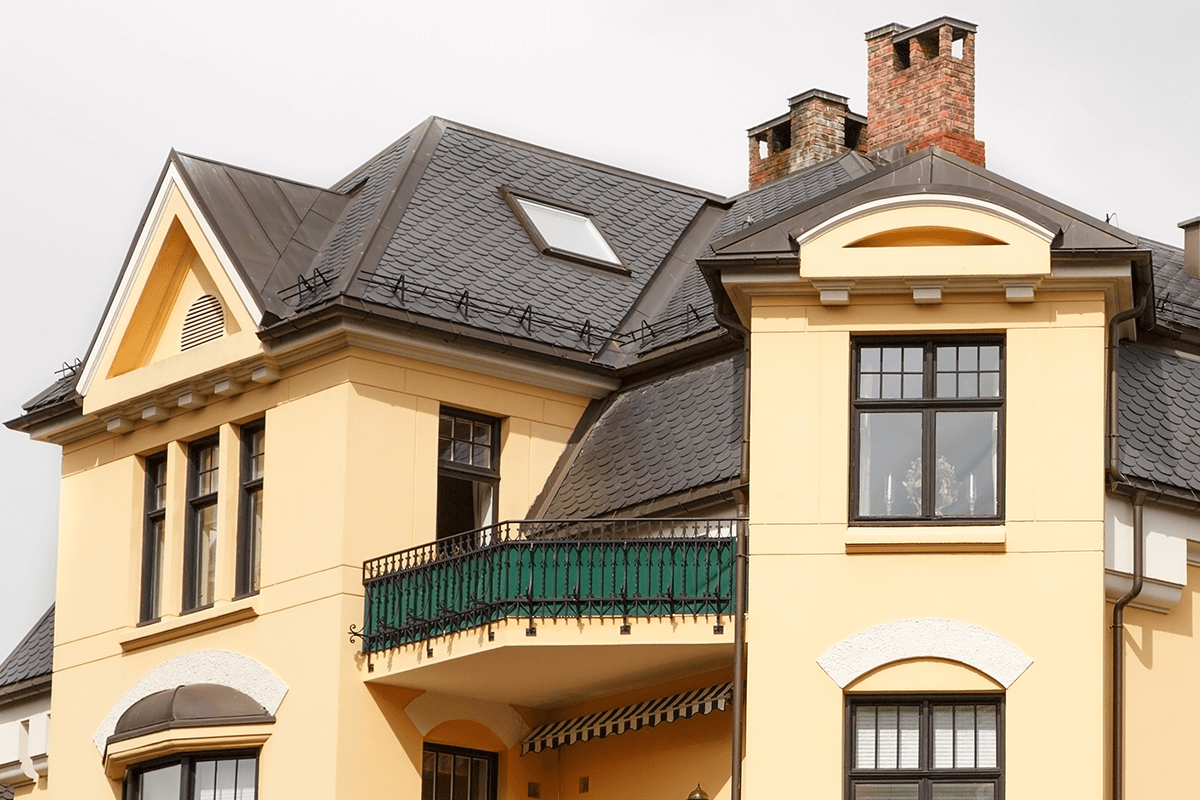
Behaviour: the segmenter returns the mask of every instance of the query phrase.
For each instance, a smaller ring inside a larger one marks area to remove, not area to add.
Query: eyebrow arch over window
[[[526,231],[535,247],[543,254],[628,275],[629,270],[604,234],[592,212],[586,208],[501,185],[500,193]]]

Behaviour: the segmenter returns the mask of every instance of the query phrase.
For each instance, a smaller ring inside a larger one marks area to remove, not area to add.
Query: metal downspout
[[[1114,604],[1112,628],[1112,800],[1122,800],[1124,775],[1124,661],[1123,609],[1140,594],[1144,585],[1144,546],[1143,507],[1145,492],[1137,492],[1131,500],[1133,515],[1133,582],[1130,589]],[[1106,477],[1109,489],[1128,484],[1119,469],[1119,392],[1118,371],[1120,340],[1119,329],[1121,324],[1140,315],[1145,309],[1150,294],[1146,293],[1133,308],[1117,314],[1109,321],[1108,376],[1106,419]]]
[[[746,625],[748,578],[748,494],[739,505],[738,514],[744,521],[738,525],[734,564],[734,664],[732,702],[733,706],[731,754],[731,789],[730,800],[742,800],[742,767],[745,725],[746,647]],[[744,353],[742,449],[742,466],[740,478],[743,493],[747,493],[749,484],[750,377],[751,359],[749,330],[742,326]]]
[[[1124,667],[1123,609],[1141,593],[1144,583],[1144,548],[1143,509],[1144,493],[1139,493],[1132,499],[1134,548],[1133,557],[1133,582],[1131,588],[1114,604],[1112,629],[1113,643],[1113,655],[1112,672],[1113,676],[1112,747],[1112,800],[1119,800],[1123,797],[1124,761]]]

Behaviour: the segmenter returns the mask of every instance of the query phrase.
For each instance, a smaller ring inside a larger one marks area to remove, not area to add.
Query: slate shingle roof
[[[602,516],[645,502],[739,477],[741,471],[744,359],[741,353],[621,391],[588,432],[563,481],[542,516],[552,519]]]
[[[823,162],[813,167],[779,179],[736,197],[732,207],[713,237],[714,241],[740,230],[753,222],[760,222],[776,214],[816,198],[873,170],[877,165],[857,153],[851,152],[839,158]]]
[[[1119,376],[1120,407],[1119,413],[1120,469],[1127,477],[1148,480],[1180,488],[1200,491],[1200,406],[1195,399],[1200,396],[1200,363],[1177,353],[1162,351],[1125,343],[1120,349]]]
[[[0,800],[13,800],[14,796],[12,788],[6,786],[0,785]]]
[[[1152,253],[1155,286],[1156,316],[1159,321],[1193,327],[1200,326],[1200,279],[1187,274],[1183,265],[1183,253],[1181,249],[1150,240],[1140,238],[1139,245]]]
[[[699,193],[665,185],[448,124],[377,266],[364,263],[363,270],[373,272],[359,282],[362,295],[369,301],[584,352],[595,352],[629,312],[642,289],[706,201]],[[498,191],[502,185],[589,209],[631,274],[621,275],[542,256]],[[402,298],[396,288],[401,277],[415,287]],[[586,325],[595,336],[579,335]],[[521,313],[530,308],[532,324]]]
[[[53,657],[54,607],[53,604],[0,666],[0,688],[7,687],[37,678],[49,676],[52,672]]]

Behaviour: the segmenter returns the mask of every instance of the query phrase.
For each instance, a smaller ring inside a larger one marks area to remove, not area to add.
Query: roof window
[[[629,271],[603,234],[593,215],[587,209],[501,186],[501,193],[525,228],[535,246],[544,254],[624,273]]]

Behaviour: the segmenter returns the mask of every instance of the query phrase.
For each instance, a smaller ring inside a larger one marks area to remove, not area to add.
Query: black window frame
[[[187,516],[185,526],[182,613],[188,613],[211,607],[215,599],[216,582],[214,577],[213,595],[206,603],[201,602],[201,578],[199,570],[203,560],[200,556],[200,545],[199,515],[204,510],[212,506],[217,517],[217,539],[219,543],[219,504],[220,454],[219,435],[215,434],[188,443],[187,506]],[[199,495],[199,482],[200,474],[199,463],[201,452],[210,447],[215,449],[216,474],[213,491]],[[217,564],[213,563],[214,576],[217,570]]]
[[[168,452],[162,451],[145,457],[143,464],[145,472],[143,537],[139,606],[139,624],[147,624],[160,620],[162,615],[161,605],[164,599],[163,586],[166,565],[162,561],[164,549]],[[162,472],[162,484],[156,482],[160,468]],[[162,491],[162,503],[158,503],[160,487]]]
[[[241,440],[239,470],[240,484],[236,557],[235,598],[257,594],[260,588],[261,532],[254,529],[252,498],[257,495],[260,510],[262,506],[265,469],[260,468],[256,476],[254,469],[254,458],[265,459],[265,418],[241,425],[240,431]],[[256,434],[263,434],[261,451],[253,451]]]
[[[507,186],[499,186],[499,192],[522,226],[540,254],[576,264],[580,264],[624,276],[630,276],[631,272],[615,245],[605,232],[596,215],[587,208],[528,191]],[[590,221],[617,260],[616,264],[584,254],[550,245],[518,199],[522,199],[586,218]]]
[[[851,411],[849,511],[849,524],[856,526],[953,526],[1002,524],[1005,519],[1005,493],[1007,374],[1006,339],[1005,334],[982,333],[976,334],[905,336],[863,336],[852,339],[850,401]],[[937,483],[933,479],[936,462],[930,455],[936,452],[936,435],[935,414],[940,411],[995,411],[997,415],[996,452],[996,511],[995,515],[938,516],[933,495]],[[861,415],[872,412],[920,412],[922,416],[922,513],[918,515],[890,516],[879,514],[864,515],[860,513]],[[999,384],[997,397],[939,398],[935,394],[937,348],[949,346],[999,346]],[[861,397],[861,350],[866,347],[918,347],[923,347],[922,394],[921,398],[869,399]]]
[[[498,774],[498,754],[490,751],[485,751],[435,743],[423,743],[423,759],[426,752],[436,755],[465,756],[471,758],[483,759],[489,761],[489,780],[485,800],[497,800]],[[421,800],[429,800],[438,797],[436,785],[426,788],[424,778],[424,767],[422,763],[422,777]],[[455,800],[452,789],[449,795],[451,800]]]
[[[442,478],[448,478],[491,485],[492,494],[492,506],[491,513],[492,525],[498,521],[499,506],[500,456],[501,422],[499,418],[442,405],[439,411],[438,454],[438,489],[439,517],[436,521],[437,538],[445,538],[467,532],[475,528],[442,535],[443,522],[440,518],[441,490]],[[446,460],[441,457],[442,441],[441,429],[442,421],[446,418],[468,420],[475,424],[482,424],[490,427],[490,467],[487,468],[452,460]]]
[[[179,800],[194,800],[193,783],[196,764],[213,761],[228,761],[252,758],[255,763],[254,797],[259,797],[260,751],[256,749],[238,749],[232,750],[204,751],[171,756],[152,760],[132,766],[125,773],[122,796],[123,800],[143,800],[138,791],[136,780],[142,774],[176,764],[181,765],[180,778]]]
[[[846,800],[855,800],[855,786],[869,784],[917,783],[919,800],[932,800],[932,788],[935,784],[974,783],[992,782],[995,786],[994,800],[1005,800],[1005,730],[1006,726],[1005,695],[997,693],[959,694],[919,693],[888,693],[880,694],[846,695],[844,718],[844,796]],[[887,768],[860,768],[855,767],[856,741],[855,709],[859,707],[878,705],[919,705],[919,767],[915,769]],[[933,768],[933,707],[946,705],[993,705],[996,709],[996,768]]]

